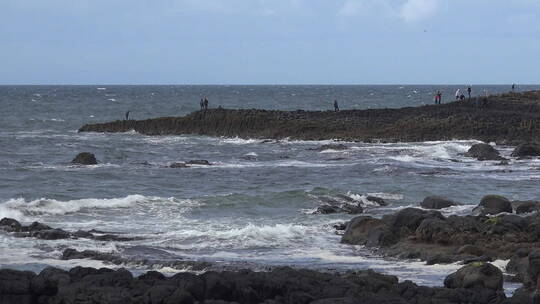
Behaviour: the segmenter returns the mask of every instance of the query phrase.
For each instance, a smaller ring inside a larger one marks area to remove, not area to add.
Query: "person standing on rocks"
[[[127,111],[125,114],[125,119],[126,121],[130,119],[129,118],[130,111]]]
[[[203,111],[204,109],[204,100],[202,97],[200,100],[200,110]]]
[[[442,94],[440,90],[438,90],[436,95],[435,98],[435,104],[441,104]]]
[[[338,112],[339,110],[339,106],[337,100],[335,100],[334,103],[334,108],[335,112]]]
[[[513,84],[512,85],[512,92],[515,92],[515,86],[517,85]]]
[[[471,95],[472,89],[470,85],[467,89],[468,95],[468,99],[470,100],[471,99]]]
[[[458,88],[455,93],[455,96],[456,100],[459,100],[461,94],[461,90]]]
[[[204,104],[204,110],[207,111],[208,109],[208,105],[209,101],[208,101],[207,97],[205,97],[203,102]]]

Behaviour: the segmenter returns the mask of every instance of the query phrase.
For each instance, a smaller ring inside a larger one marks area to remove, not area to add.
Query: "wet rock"
[[[444,281],[444,286],[448,288],[485,288],[497,291],[501,291],[503,286],[503,275],[500,269],[488,263],[476,262],[463,267],[456,272],[449,275]]]
[[[83,153],[79,153],[72,161],[73,164],[88,165],[95,165],[98,163],[96,159],[94,154],[87,152],[81,152]]]
[[[169,168],[186,168],[190,167],[185,163],[181,163],[177,162],[176,163],[172,163],[170,166],[169,164]]]
[[[0,228],[1,228],[9,232],[21,231],[22,230],[22,226],[17,220],[10,218],[2,218],[0,221]]]
[[[440,197],[436,196],[429,196],[424,199],[422,203],[420,204],[422,208],[427,209],[441,209],[446,208],[457,205],[458,204],[454,202],[445,198]]]
[[[502,196],[496,195],[487,195],[482,198],[480,204],[472,211],[478,214],[487,215],[491,215],[498,214],[503,212],[512,213],[513,209],[510,201],[506,198]]]
[[[395,215],[390,218],[389,225],[394,231],[402,233],[402,232],[409,233],[416,231],[416,230],[423,220],[428,218],[432,218],[445,219],[439,212],[435,211],[426,211],[421,209],[415,208],[405,208],[405,209],[398,211]],[[403,229],[407,229],[409,231],[403,231]]]
[[[481,161],[492,160],[506,160],[502,157],[501,157],[499,152],[489,144],[482,143],[480,144],[474,144],[464,155],[468,157],[472,157],[477,159]]]
[[[315,212],[315,214],[331,214],[338,213],[340,210],[340,208],[336,206],[326,205],[321,205],[323,206],[319,206]]]
[[[42,223],[37,222],[33,222],[33,223],[26,227],[26,230],[31,232],[35,232],[43,230],[49,230],[53,229],[49,226]]]
[[[37,231],[34,233],[31,235],[39,239],[50,240],[66,239],[71,237],[70,233],[61,229],[47,229],[45,230],[41,230]]]
[[[456,257],[452,256],[453,255],[439,254],[435,254],[437,255],[430,256],[426,261],[426,265],[444,264],[448,264],[456,262]]]
[[[536,143],[523,143],[516,147],[514,151],[512,152],[511,156],[514,157],[522,158],[540,156],[540,144]]]
[[[384,199],[379,197],[373,196],[368,195],[366,198],[367,201],[373,202],[379,205],[380,206],[387,206],[388,204]]]
[[[449,224],[446,220],[438,218],[427,218],[422,221],[418,227],[415,232],[417,238],[425,242],[432,243],[446,244],[450,241],[451,237],[455,232],[454,228]]]
[[[535,212],[536,212],[540,211],[540,202],[536,201],[512,201],[512,205],[515,211],[515,213],[520,214]]]
[[[208,166],[212,165],[209,161],[205,160],[191,160],[184,163],[187,165],[201,165]]]
[[[342,237],[341,242],[344,243],[359,245],[364,245],[367,241],[369,231],[376,227],[380,226],[384,223],[379,219],[373,218],[369,216],[360,216],[354,218],[348,223],[344,234]]]
[[[347,225],[348,224],[344,223],[333,224],[334,229],[339,230],[337,231],[342,231],[346,230]]]

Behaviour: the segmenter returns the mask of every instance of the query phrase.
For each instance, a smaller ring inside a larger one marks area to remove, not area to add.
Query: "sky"
[[[0,84],[470,84],[540,84],[540,0],[153,0],[0,0]]]

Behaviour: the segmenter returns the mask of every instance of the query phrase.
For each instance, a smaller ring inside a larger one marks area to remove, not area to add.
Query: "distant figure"
[[[513,84],[512,85],[512,92],[516,91],[515,90],[515,86],[517,85]]]
[[[465,95],[462,93],[459,98],[461,101],[465,99]]]
[[[125,114],[125,120],[129,120],[129,117],[130,111],[127,111]]]
[[[472,89],[470,85],[467,89],[468,95],[468,99],[470,100],[471,99],[471,95]]]
[[[438,90],[435,97],[435,104],[441,104],[442,97],[442,93]]]
[[[204,109],[205,111],[208,110],[208,105],[209,101],[208,101],[207,97],[205,97],[203,102],[204,104]]]
[[[200,110],[203,111],[204,109],[204,100],[202,97],[200,100]]]
[[[334,106],[335,112],[338,112],[339,110],[339,108],[337,100],[334,101]]]
[[[458,88],[455,93],[455,97],[457,101],[458,100],[461,94],[461,90]]]

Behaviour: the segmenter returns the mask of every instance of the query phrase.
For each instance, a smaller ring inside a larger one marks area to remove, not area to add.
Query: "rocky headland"
[[[540,90],[521,93],[511,93],[478,98],[439,105],[430,105],[391,109],[344,110],[338,112],[328,111],[289,111],[210,109],[205,112],[198,111],[183,117],[165,117],[143,120],[128,120],[84,125],[78,132],[125,132],[133,130],[142,134],[153,135],[172,135],[189,134],[247,138],[318,140],[335,139],[351,141],[364,141],[368,142],[376,140],[409,142],[414,141],[465,139],[475,139],[488,142],[512,143],[536,141],[540,141]]]

